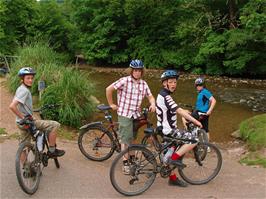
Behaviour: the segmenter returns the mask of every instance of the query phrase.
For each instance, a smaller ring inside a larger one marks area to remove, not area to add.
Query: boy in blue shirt
[[[204,79],[201,77],[200,77],[195,80],[195,86],[197,90],[198,94],[196,104],[196,110],[193,111],[192,116],[197,119],[199,119],[199,111],[200,113],[204,113],[204,115],[207,115],[202,119],[200,120],[203,126],[203,128],[206,132],[208,136],[208,141],[210,137],[209,134],[208,122],[209,118],[214,108],[216,103],[216,99],[215,99],[210,91],[206,88]]]

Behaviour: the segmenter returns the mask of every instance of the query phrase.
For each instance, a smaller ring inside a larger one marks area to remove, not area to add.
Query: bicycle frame
[[[182,146],[185,142],[190,142],[194,144],[199,143],[199,141],[195,139],[174,138],[172,138],[167,136],[163,136],[163,142],[164,144],[159,143],[158,138],[157,139],[158,132],[155,132],[154,129],[150,128],[147,131],[146,129],[146,134],[147,132],[150,133],[146,136],[150,136],[152,140],[152,142],[156,150],[156,153],[153,153],[153,158],[149,160],[157,160],[158,155],[159,157],[159,168],[157,169],[157,173],[159,173],[162,167],[165,166],[165,165],[161,157],[164,151],[168,149],[170,147],[175,146],[176,148],[176,150]],[[198,146],[196,146],[191,150],[193,150],[195,157],[195,158],[199,165],[201,165],[201,161],[200,159],[196,153],[196,147]],[[177,167],[174,167],[169,170],[170,171],[171,171],[175,169]],[[145,145],[143,144],[139,145],[145,147]],[[131,146],[135,146],[137,145],[133,145]]]

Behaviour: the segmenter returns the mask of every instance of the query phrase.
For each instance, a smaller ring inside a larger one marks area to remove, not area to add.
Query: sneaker
[[[168,185],[173,186],[187,187],[189,185],[187,183],[177,178],[176,180],[170,180],[169,178],[168,183]]]
[[[180,159],[175,160],[169,159],[167,163],[178,167],[179,168],[185,168],[186,167],[185,163],[184,165]]]
[[[208,147],[207,150],[208,153],[212,152],[211,151],[210,147]]]
[[[124,175],[129,175],[130,173],[130,166],[128,164],[124,164],[122,168],[122,171]]]
[[[54,158],[63,156],[65,153],[65,151],[64,150],[56,149],[55,150],[52,154],[49,150],[47,153],[49,158]]]

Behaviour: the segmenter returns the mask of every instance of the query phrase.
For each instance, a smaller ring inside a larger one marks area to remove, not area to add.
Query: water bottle
[[[170,147],[165,155],[164,154],[163,161],[165,163],[167,163],[169,158],[171,158],[172,154],[174,153],[175,149],[174,147]]]
[[[45,135],[42,134],[40,135],[38,135],[37,140],[37,147],[40,152],[43,150],[43,136]]]

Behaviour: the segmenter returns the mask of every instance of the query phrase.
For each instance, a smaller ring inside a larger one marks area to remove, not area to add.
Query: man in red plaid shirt
[[[117,110],[119,126],[119,132],[121,147],[122,150],[126,149],[132,142],[136,137],[133,132],[133,120],[140,116],[141,104],[144,97],[148,98],[150,105],[149,110],[154,113],[156,108],[155,104],[155,100],[146,82],[141,79],[143,75],[144,70],[144,66],[142,61],[137,59],[131,61],[130,66],[130,76],[123,77],[118,80],[110,85],[106,89],[106,95],[109,106],[114,110]],[[114,90],[117,90],[117,105],[113,103],[113,99],[112,95]],[[126,159],[124,161],[125,168],[124,166],[124,172],[128,173],[129,168],[127,165],[128,163]]]

